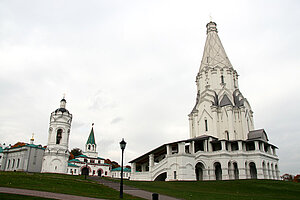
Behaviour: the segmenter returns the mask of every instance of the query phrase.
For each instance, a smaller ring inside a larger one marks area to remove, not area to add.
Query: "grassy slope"
[[[29,189],[44,191],[69,194],[81,196],[85,196],[92,197],[110,199],[119,199],[119,192],[107,187],[88,180],[84,180],[83,177],[77,176],[64,175],[56,174],[41,174],[37,173],[31,174],[19,172],[0,172],[0,186],[5,187],[9,187]],[[129,195],[123,195],[127,199],[140,199]]]
[[[270,180],[237,180],[235,181],[216,181],[194,182],[145,182],[129,181],[125,181],[125,184],[153,192],[155,192],[184,199],[193,199],[222,200],[226,199],[235,200],[233,199],[240,200],[242,199],[247,200],[253,199],[254,200],[269,200],[286,199],[300,199],[300,183],[287,182]]]

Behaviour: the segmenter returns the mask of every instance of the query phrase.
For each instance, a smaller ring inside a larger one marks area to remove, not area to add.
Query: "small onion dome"
[[[69,113],[69,111],[67,109],[63,108],[59,108],[54,111],[55,113],[60,112],[64,113],[65,112]]]

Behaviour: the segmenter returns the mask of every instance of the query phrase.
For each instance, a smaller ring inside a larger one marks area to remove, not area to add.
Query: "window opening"
[[[208,131],[208,123],[206,119],[205,120],[205,131]]]
[[[57,131],[56,144],[60,144],[60,143],[62,136],[62,129],[58,129]]]

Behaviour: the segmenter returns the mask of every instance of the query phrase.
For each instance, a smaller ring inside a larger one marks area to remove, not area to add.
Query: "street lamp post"
[[[123,160],[124,150],[126,146],[126,142],[124,141],[124,137],[120,143],[120,147],[122,151],[121,166],[121,175],[120,190],[120,199],[123,199]]]
[[[88,171],[87,164],[88,161],[86,160],[85,175],[85,179],[86,179]]]

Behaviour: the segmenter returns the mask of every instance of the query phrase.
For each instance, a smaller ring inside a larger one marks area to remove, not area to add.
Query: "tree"
[[[78,156],[83,154],[81,149],[79,148],[74,148],[71,150],[71,154],[75,156],[74,157]]]
[[[120,165],[115,161],[111,161],[110,159],[106,159],[105,162],[107,164],[108,164],[112,165],[112,169],[120,167]]]
[[[69,160],[71,160],[75,158],[75,156],[70,152]]]

